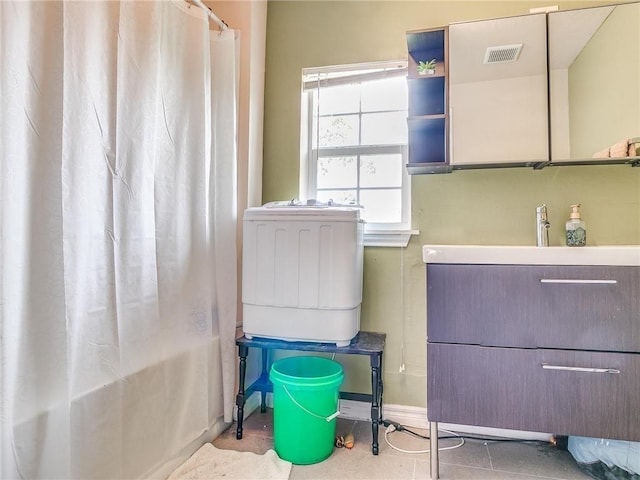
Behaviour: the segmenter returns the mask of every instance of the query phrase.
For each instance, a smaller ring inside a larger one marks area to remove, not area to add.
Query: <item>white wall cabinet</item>
[[[438,58],[444,60],[444,68],[438,72],[438,88],[425,88],[435,82],[421,82],[409,74],[409,173],[448,173],[457,169],[511,167],[542,167],[558,165],[617,164],[640,165],[640,6],[639,1],[624,4],[450,24],[439,31],[445,33],[437,48],[444,50]],[[409,58],[416,63],[422,53],[435,57],[429,49],[420,49],[435,39],[434,30],[407,32]],[[428,108],[436,100],[445,110],[433,112]],[[426,109],[430,119],[421,113]]]
[[[595,155],[606,161],[605,153],[613,146],[630,139],[636,139],[640,148],[640,97],[640,2],[583,9],[553,12],[548,15],[549,57],[549,78],[551,101],[551,158],[553,162],[581,162],[592,160]],[[623,160],[624,148],[614,148],[613,155],[608,157],[608,161]],[[631,156],[627,148],[627,161],[640,161],[637,150]]]
[[[451,165],[532,164],[548,161],[549,149],[546,44],[546,14],[531,15],[454,24],[449,26],[449,92],[450,150],[449,159]]]

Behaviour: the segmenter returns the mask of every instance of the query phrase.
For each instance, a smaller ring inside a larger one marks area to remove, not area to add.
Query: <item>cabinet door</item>
[[[489,346],[520,347],[537,347],[536,335],[540,305],[538,276],[527,267],[504,265],[475,265],[427,264],[427,337],[430,342],[440,342],[474,344]]]
[[[610,147],[624,139],[637,137],[640,132],[640,20],[640,2],[554,12],[549,14],[549,46],[552,162],[556,163],[592,160],[595,155],[602,158]],[[626,157],[625,152],[615,148],[612,157],[621,156]],[[640,155],[632,150],[627,152],[632,158],[640,159]]]
[[[539,420],[548,406],[541,401],[541,370],[536,361],[536,349],[517,349],[429,343],[427,349],[427,372],[428,377],[427,398],[427,414],[429,421],[533,431],[546,431],[537,429]]]
[[[546,14],[538,14],[455,24],[449,26],[449,95],[450,165],[505,164],[532,164],[547,161],[549,156],[548,125]]]
[[[428,264],[427,269],[427,334],[429,341],[511,347],[533,347],[590,350],[640,352],[640,303],[637,296],[640,291],[640,268],[631,266],[464,265]]]

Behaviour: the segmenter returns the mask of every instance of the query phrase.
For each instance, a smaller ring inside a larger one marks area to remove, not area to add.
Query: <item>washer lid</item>
[[[281,220],[304,221],[362,221],[361,216],[362,206],[352,205],[323,204],[318,202],[298,203],[292,201],[290,202],[271,202],[259,207],[254,207],[246,209],[244,213],[244,220]]]

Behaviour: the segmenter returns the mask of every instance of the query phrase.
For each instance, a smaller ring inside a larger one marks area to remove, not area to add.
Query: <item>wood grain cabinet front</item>
[[[428,338],[430,342],[439,342],[527,348],[554,348],[627,352],[640,352],[640,268],[631,266],[462,265],[452,264],[428,264],[427,269],[427,292]]]
[[[625,440],[640,441],[640,277],[640,266],[594,266],[447,264],[428,263],[427,268],[427,409],[429,421]]]
[[[636,354],[539,349],[517,349],[434,343],[428,346],[428,414],[431,421],[531,431],[542,431],[562,434],[633,440],[640,440],[640,412],[637,407],[640,403],[640,355]]]

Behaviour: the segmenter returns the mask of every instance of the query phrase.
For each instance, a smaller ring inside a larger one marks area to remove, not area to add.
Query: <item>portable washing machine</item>
[[[286,340],[334,343],[338,346],[347,346],[360,330],[360,308],[362,299],[363,251],[363,236],[364,222],[360,216],[361,208],[357,207],[312,204],[302,205],[291,202],[274,202],[245,210],[243,222],[243,276],[242,280],[243,330],[247,339],[254,336]]]

